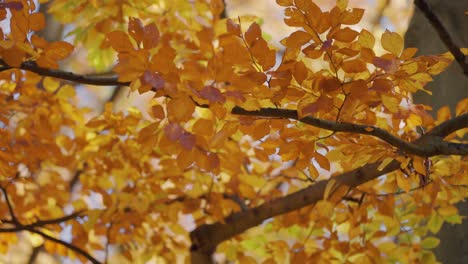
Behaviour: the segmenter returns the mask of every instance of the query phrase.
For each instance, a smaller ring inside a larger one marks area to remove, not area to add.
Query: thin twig
[[[12,219],[12,223],[16,225],[17,226],[22,226],[22,225],[17,218],[14,212],[13,207],[6,190],[4,187],[0,186],[0,190],[2,191],[9,211],[9,213]]]
[[[101,262],[100,262],[88,253],[82,249],[72,244],[56,238],[44,233],[42,231],[31,228],[27,228],[24,230],[26,230],[39,235],[48,240],[62,245],[75,252],[83,256],[93,263],[94,264],[101,264]]]

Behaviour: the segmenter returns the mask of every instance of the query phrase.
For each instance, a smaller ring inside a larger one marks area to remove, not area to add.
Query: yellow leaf
[[[334,179],[330,179],[326,186],[325,190],[324,191],[324,198],[322,199],[327,200],[334,190],[336,186],[336,180]]]
[[[468,112],[468,98],[464,98],[459,102],[457,103],[456,110],[456,115],[458,116]]]
[[[426,169],[424,164],[426,160],[420,157],[415,157],[413,160],[413,166],[415,170],[419,173],[423,175],[426,175]]]
[[[58,97],[64,100],[72,98],[75,96],[76,92],[74,87],[68,84],[61,86],[57,93],[57,97]]]
[[[392,113],[397,113],[399,110],[399,106],[400,102],[394,97],[389,96],[385,95],[382,95],[381,97],[383,105]]]
[[[438,209],[438,213],[443,216],[449,216],[458,214],[458,210],[455,206],[451,205],[447,205],[447,206],[442,207]]]
[[[239,179],[243,182],[255,188],[259,188],[263,187],[266,183],[268,181],[262,177],[257,176],[248,174],[241,174],[240,176],[239,174]]]
[[[393,158],[389,157],[387,157],[387,159],[386,157],[378,167],[378,171],[382,171],[392,160],[393,162]]]
[[[406,192],[408,193],[410,191],[411,187],[411,182],[410,177],[407,177],[401,173],[398,173],[396,176],[397,183],[398,187],[402,189]]]
[[[364,29],[362,30],[361,31],[358,40],[358,41],[361,45],[361,46],[366,48],[373,49],[375,43],[375,39],[372,33]]]
[[[50,77],[45,77],[43,81],[43,85],[46,90],[47,91],[51,93],[55,92],[58,88],[60,85],[60,81],[57,79]]]
[[[316,211],[319,215],[320,216],[324,218],[329,219],[333,216],[334,210],[334,203],[327,201],[323,200],[316,203],[315,208]]]
[[[403,49],[404,45],[404,43],[403,39],[399,34],[395,32],[391,32],[387,30],[383,33],[381,40],[382,46],[382,47],[393,54],[398,57],[401,53]]]
[[[419,116],[412,113],[411,113],[407,120],[408,126],[408,127],[413,128],[417,126],[421,126],[422,124],[422,118]]]

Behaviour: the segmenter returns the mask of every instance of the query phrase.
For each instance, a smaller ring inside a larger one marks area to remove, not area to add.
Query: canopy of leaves
[[[0,3],[0,19],[9,21],[9,28],[0,30],[0,184],[2,199],[0,206],[0,253],[5,253],[20,239],[29,239],[33,245],[57,257],[95,263],[143,263],[147,261],[203,263],[198,258],[213,255],[219,262],[260,263],[348,262],[353,263],[436,263],[431,250],[439,244],[433,236],[444,222],[459,223],[462,219],[454,204],[468,196],[467,162],[468,146],[462,141],[468,126],[468,100],[461,98],[454,114],[444,107],[435,119],[428,114],[428,106],[414,104],[410,97],[449,65],[454,57],[448,54],[415,57],[416,49],[404,47],[402,36],[388,30],[380,36],[353,27],[362,19],[364,9],[347,7],[347,1],[339,0],[331,10],[323,10],[311,0],[277,0],[284,9],[285,23],[295,31],[282,39],[281,53],[269,43],[257,19],[250,17],[224,18],[222,0],[172,1],[51,1],[49,12],[72,29],[73,44],[64,41],[48,42],[35,33],[45,27],[44,14],[36,12],[34,1],[20,0]],[[102,113],[95,115],[80,105],[79,84],[129,86],[131,90],[152,95],[151,103],[140,110],[130,108],[122,112],[113,111],[112,102],[106,104]],[[117,76],[86,75],[59,70],[60,61],[71,57],[76,46],[87,49],[97,72],[109,66],[106,57],[115,58],[112,70]],[[318,71],[312,70],[312,63],[323,60],[325,66]],[[373,47],[380,42],[385,53],[377,54]]]

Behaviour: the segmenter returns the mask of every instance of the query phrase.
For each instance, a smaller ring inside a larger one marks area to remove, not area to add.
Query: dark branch
[[[232,114],[251,116],[285,118],[297,120],[313,126],[337,132],[346,132],[370,135],[381,139],[400,150],[410,154],[426,157],[437,155],[468,155],[468,144],[457,144],[439,140],[436,142],[432,143],[429,136],[425,137],[425,144],[410,143],[399,138],[380,128],[371,126],[342,122],[337,122],[315,118],[310,116],[299,118],[297,111],[295,110],[272,108],[264,108],[253,111],[248,111],[239,107],[233,107]],[[468,114],[464,114],[456,118],[456,122],[447,121],[435,128],[438,131],[437,134],[428,133],[432,136],[438,136],[441,134],[446,133],[454,129],[457,130],[463,128],[468,127]],[[443,129],[440,128],[442,125]]]
[[[252,227],[259,225],[266,219],[296,210],[306,206],[312,205],[323,198],[326,187],[330,180],[316,183],[299,191],[263,204],[259,206],[243,211],[232,214],[224,219],[224,223],[218,222],[211,224],[202,225],[197,228],[190,234],[192,241],[191,253],[193,261],[202,260],[207,261],[216,248],[218,244],[239,234]],[[400,168],[400,163],[394,159],[383,170],[378,170],[380,162],[369,164],[349,172],[347,172],[333,178],[339,186],[343,185],[352,188],[377,178],[381,175],[391,172]],[[410,144],[419,146],[420,143],[423,146],[430,144],[435,151],[440,150],[438,144],[442,141],[441,136],[445,136],[458,129],[466,127],[468,124],[460,125],[454,125],[453,123],[460,122],[466,119],[468,115],[457,117],[455,121],[449,120],[437,126],[431,131],[415,142]],[[239,108],[235,108],[232,113],[258,116],[280,117],[298,119],[296,111],[291,110],[271,109],[262,109],[255,111],[249,111]],[[347,132],[353,132],[347,130],[348,126],[362,128],[360,125],[348,124],[336,123],[307,117],[300,120],[305,123],[325,128],[338,126],[337,130],[342,129]],[[453,143],[447,142],[443,142],[444,147],[450,146]],[[464,146],[466,152],[466,145],[460,144],[455,144],[458,146]],[[436,143],[426,143],[435,139]],[[279,116],[277,111],[284,114]],[[366,129],[363,134],[369,133]]]
[[[218,222],[211,224],[205,224],[200,226],[190,233],[192,244],[191,250],[192,256],[192,263],[199,259],[208,260],[216,248],[218,244],[259,224],[272,217],[283,214],[314,204],[323,198],[326,187],[330,180],[326,181],[322,181],[296,192],[263,204],[245,211],[241,211],[233,214],[225,218],[225,223]],[[337,186],[345,186],[353,188],[387,173],[391,172],[400,168],[400,163],[394,160],[380,171],[378,169],[380,162],[369,164],[349,172],[347,172],[333,178],[336,182]]]
[[[50,241],[60,244],[77,253],[83,256],[93,263],[94,264],[101,264],[101,262],[100,262],[88,253],[82,249],[72,244],[43,233],[42,231],[31,228],[26,228],[25,230],[35,233]]]
[[[461,51],[459,47],[454,43],[453,39],[443,25],[439,19],[434,13],[429,6],[425,0],[415,0],[414,3],[429,21],[438,34],[441,40],[452,54],[456,60],[463,70],[464,74],[468,76],[468,65],[465,60],[465,55]],[[461,13],[465,10],[460,10]]]
[[[36,263],[36,260],[39,254],[43,248],[44,247],[43,245],[39,245],[41,246],[33,247],[33,249],[27,263],[29,264],[33,264]]]
[[[362,134],[374,136],[381,139],[400,150],[409,154],[413,154],[425,157],[437,155],[468,155],[468,145],[452,143],[438,140],[436,144],[418,144],[407,142],[397,137],[382,129],[376,127],[342,122],[335,122],[316,118],[308,116],[300,119],[296,110],[269,108],[264,108],[254,111],[248,111],[239,107],[233,107],[232,114],[252,116],[274,117],[294,119],[313,126],[336,132],[346,132]],[[80,83],[105,86],[106,85],[128,86],[130,83],[119,82],[116,76],[83,75],[57,70],[53,70],[40,67],[34,62],[24,62],[19,68],[34,72],[41,75],[53,77]],[[461,122],[457,125],[452,124],[449,126],[455,129],[463,128],[468,126],[466,114],[456,120]],[[6,68],[11,68],[4,63],[0,58],[0,64],[4,64]],[[439,134],[447,129],[443,129]]]
[[[92,74],[86,75],[78,74],[71,72],[56,70],[45,68],[38,66],[35,62],[31,61],[26,61],[20,65],[19,69],[26,70],[44,76],[52,77],[74,82],[84,84],[103,86],[112,86],[116,85],[127,86],[131,83],[127,82],[119,82],[117,77],[113,73],[112,75],[106,74]],[[0,64],[4,66],[0,70],[2,71],[15,68],[10,66],[9,66],[0,58]]]
[[[7,190],[3,187],[0,186],[0,190],[3,192],[4,198],[6,202],[9,212],[10,215],[12,219],[12,223],[17,226],[22,226],[22,225],[17,218],[14,212],[13,207],[8,195]]]
[[[50,225],[59,224],[76,218],[80,216],[84,211],[85,210],[80,210],[82,211],[75,212],[71,214],[67,215],[57,218],[45,220],[38,220],[35,222],[27,226],[36,227],[41,227],[46,225]]]
[[[434,136],[442,137],[443,138],[456,131],[467,127],[468,121],[468,114],[462,114],[444,122],[433,128],[428,134]]]

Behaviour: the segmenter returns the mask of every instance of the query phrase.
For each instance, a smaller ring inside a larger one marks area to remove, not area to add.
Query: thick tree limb
[[[330,180],[319,182],[294,193],[288,195],[263,204],[259,206],[232,214],[225,218],[225,223],[218,222],[211,224],[205,224],[200,226],[191,232],[192,245],[191,249],[192,263],[207,263],[218,244],[239,234],[250,228],[261,224],[264,220],[299,209],[306,206],[312,205],[324,198],[325,187],[329,184]],[[400,168],[400,162],[394,160],[381,170],[377,170],[381,162],[372,163],[332,178],[336,182],[337,186],[346,186],[349,188],[353,188],[372,180],[384,174],[389,173]],[[416,142],[411,144],[419,146],[425,144],[435,138],[441,139],[451,133],[455,127],[462,128],[467,126],[458,126],[451,124],[456,121],[449,120],[437,126],[431,131]],[[288,118],[294,119],[294,116],[288,111],[290,115]],[[461,120],[468,117],[459,116]],[[246,110],[236,110],[240,113]],[[204,262],[196,262],[199,260]]]
[[[434,13],[429,6],[425,0],[415,0],[414,3],[418,8],[422,12],[426,18],[431,24],[436,31],[439,36],[441,40],[452,54],[462,69],[464,74],[468,76],[468,64],[465,59],[465,55],[461,52],[460,48],[454,43],[453,39],[448,32],[439,19]],[[461,13],[467,10],[460,10]]]
[[[272,217],[290,212],[306,206],[312,205],[324,198],[325,189],[329,181],[322,181],[299,191],[263,204],[257,207],[235,213],[225,218],[225,223],[217,222],[217,223],[201,225],[190,233],[192,241],[191,254],[192,252],[192,263],[196,264],[197,259],[203,259],[206,261],[212,255],[218,244],[239,234],[250,228],[259,225],[264,221]],[[395,160],[390,163],[381,171],[377,169],[381,162],[369,164],[349,172],[347,172],[333,178],[338,186],[343,185],[353,188],[376,178],[381,175],[388,173],[400,168],[400,163]]]

